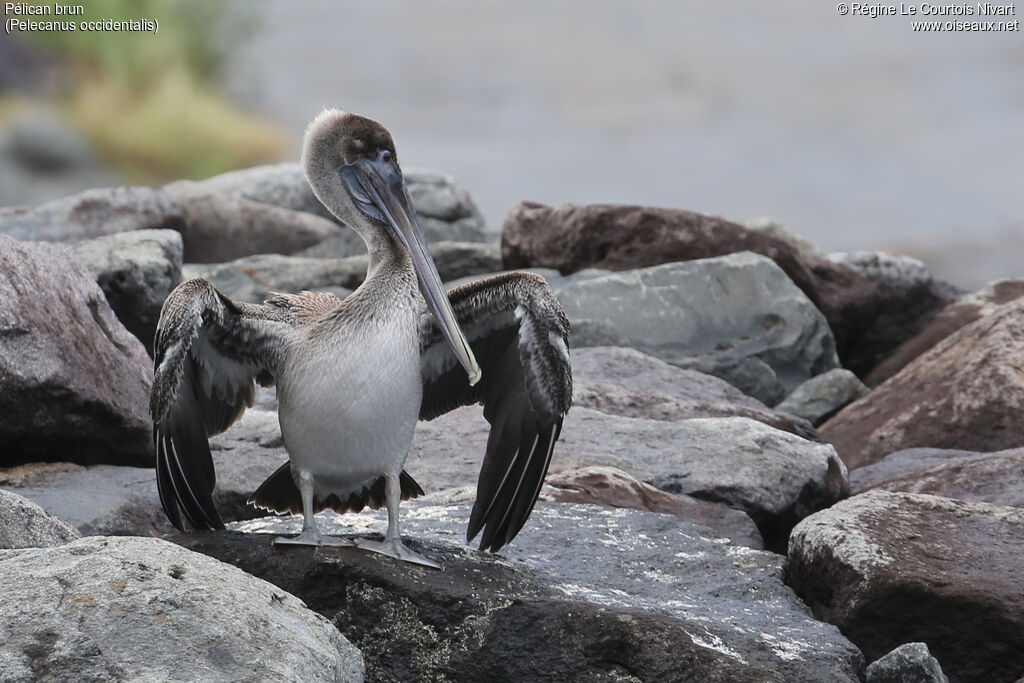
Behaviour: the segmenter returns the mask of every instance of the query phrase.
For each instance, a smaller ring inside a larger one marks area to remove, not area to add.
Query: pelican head
[[[302,164],[310,184],[317,197],[338,219],[358,231],[372,252],[385,245],[386,240],[398,245],[409,254],[423,294],[439,322],[445,337],[468,374],[471,386],[481,379],[481,371],[467,340],[457,321],[420,227],[399,165],[392,136],[381,124],[367,118],[336,109],[325,109],[307,127],[303,145]]]

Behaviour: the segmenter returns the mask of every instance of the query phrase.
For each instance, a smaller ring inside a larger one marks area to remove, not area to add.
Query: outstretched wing
[[[278,376],[287,340],[293,334],[298,315],[289,304],[289,297],[282,295],[263,305],[232,302],[202,278],[183,282],[170,293],[162,308],[155,339],[155,374],[150,406],[154,422],[158,491],[165,512],[176,527],[184,530],[183,519],[196,529],[217,529],[225,527],[211,499],[216,477],[207,437],[225,431],[254,403],[254,380],[265,386],[272,386]]]
[[[571,405],[572,381],[568,347],[569,323],[556,297],[542,276],[514,271],[457,287],[448,294],[454,311],[483,372],[482,380],[472,388],[431,313],[425,310],[421,319],[421,366],[424,388],[420,419],[429,420],[460,406],[484,403],[484,415],[491,426],[467,535],[470,541],[483,529],[480,549],[497,550],[515,537],[534,508],[565,415]]]

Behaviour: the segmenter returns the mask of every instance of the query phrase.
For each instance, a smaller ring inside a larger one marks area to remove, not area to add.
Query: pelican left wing
[[[196,529],[217,529],[225,527],[212,499],[216,476],[207,437],[225,431],[254,403],[254,380],[265,386],[272,386],[278,377],[285,344],[295,328],[295,314],[284,300],[262,305],[232,302],[207,281],[197,278],[181,284],[166,298],[157,327],[155,343],[155,376],[149,407],[154,421],[158,490],[165,513],[177,528],[184,530],[183,519]]]
[[[558,301],[542,276],[514,271],[457,287],[448,293],[452,307],[482,369],[482,382],[470,387],[466,374],[447,344],[433,315],[425,309],[421,321],[421,371],[424,385],[420,419],[429,420],[460,406],[483,403],[484,415],[491,426],[467,535],[470,541],[482,530],[481,549],[497,550],[516,536],[535,506],[565,414],[571,405],[572,380],[568,346],[569,323]]]

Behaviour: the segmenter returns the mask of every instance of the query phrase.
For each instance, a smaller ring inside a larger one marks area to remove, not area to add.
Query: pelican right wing
[[[211,497],[215,484],[215,471],[207,437],[226,431],[254,401],[254,382],[271,387],[278,378],[286,346],[295,329],[298,315],[285,297],[279,296],[262,305],[232,302],[204,279],[197,278],[182,283],[171,292],[162,308],[155,339],[155,373],[150,405],[153,419],[159,496],[168,518],[179,529],[184,530],[183,519],[196,529],[217,529],[225,527]]]

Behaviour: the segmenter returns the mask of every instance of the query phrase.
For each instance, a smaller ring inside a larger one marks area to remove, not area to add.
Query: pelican
[[[163,304],[155,340],[155,375],[151,398],[159,497],[169,520],[178,528],[221,529],[225,526],[214,504],[215,473],[208,438],[227,429],[253,404],[255,384],[277,387],[281,433],[290,459],[258,488],[248,503],[272,512],[304,515],[300,535],[275,539],[275,543],[307,545],[353,545],[410,562],[440,568],[402,543],[399,522],[399,501],[423,495],[423,489],[404,469],[417,419],[430,420],[457,407],[481,403],[490,429],[467,533],[467,543],[483,531],[479,549],[495,551],[515,538],[532,512],[572,397],[567,317],[544,279],[531,273],[507,272],[445,291],[418,223],[389,131],[375,121],[336,109],[326,109],[309,124],[303,140],[302,165],[316,197],[343,223],[355,229],[367,245],[370,264],[365,282],[343,301],[328,293],[275,294],[261,305],[232,301],[200,277],[180,284]],[[388,524],[383,542],[333,538],[320,534],[314,514],[326,509],[356,511],[387,506]]]

